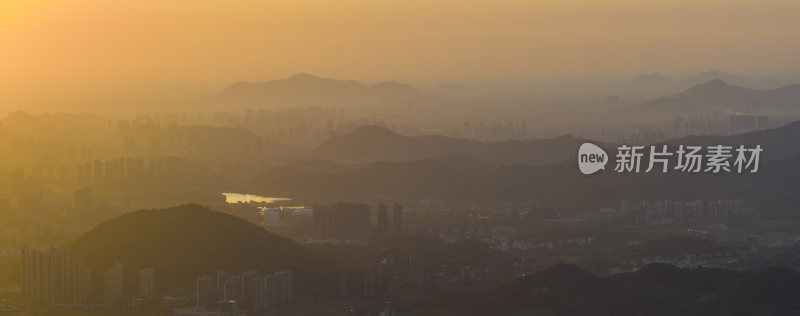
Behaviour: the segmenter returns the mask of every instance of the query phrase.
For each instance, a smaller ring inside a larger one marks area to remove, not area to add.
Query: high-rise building
[[[402,205],[396,203],[393,207],[393,227],[396,232],[402,232],[403,228],[403,209]]]
[[[139,271],[139,295],[146,301],[152,301],[155,297],[154,274],[154,268],[146,268]]]
[[[0,198],[0,218],[9,218],[6,216],[10,216],[11,206],[11,199],[7,198]]]
[[[234,316],[234,315],[238,316],[239,315],[238,308],[238,302],[234,300],[222,300],[217,303],[217,307],[220,311],[228,313],[228,315]]]
[[[395,314],[392,309],[392,307],[391,302],[386,302],[384,307],[384,311],[381,314],[384,316],[394,316]]]
[[[115,168],[113,165],[113,161],[111,160],[107,160],[102,162],[103,164],[103,168],[105,177],[105,181],[108,185],[109,184],[115,183],[115,174],[116,176]]]
[[[88,184],[91,183],[92,179],[92,164],[89,162],[87,162],[83,164],[83,169],[84,175],[83,173],[84,184]]]
[[[347,270],[346,270],[342,268],[337,268],[336,272],[337,274],[337,296],[342,297],[343,297],[347,296],[348,284],[348,275]]]
[[[31,248],[25,248],[21,250],[22,260],[22,288],[24,297],[41,304],[84,304],[91,291],[91,268],[87,267],[82,259],[72,260],[68,249],[54,248],[45,251]]]
[[[417,277],[423,273],[423,262],[420,256],[412,253],[413,254],[409,254],[408,259],[408,274],[413,277]]]
[[[240,297],[240,302],[242,306],[251,306],[253,299],[254,295],[254,291],[257,286],[256,279],[260,277],[262,273],[252,270],[254,271],[249,271],[242,274],[242,294]]]
[[[54,257],[54,270],[53,274],[54,280],[53,284],[55,293],[56,302],[70,302],[72,295],[72,279],[73,275],[72,271],[72,262],[69,250],[64,248],[54,248],[49,251]]]
[[[268,276],[264,277],[258,276],[260,277],[253,278],[251,285],[252,287],[249,292],[250,296],[249,299],[249,310],[256,312],[260,312],[266,310],[270,307],[270,299],[269,292],[270,294],[269,280]]]
[[[241,303],[242,295],[242,286],[243,288],[242,278],[239,274],[231,277],[229,281],[224,284],[223,293],[224,300],[232,300],[237,301]]]
[[[387,233],[389,228],[388,217],[388,206],[380,202],[377,207],[377,228],[378,234],[382,235]]]
[[[395,275],[388,279],[387,289],[388,295],[390,297],[397,297],[399,294],[399,285],[400,281],[398,276]]]
[[[269,307],[274,307],[278,305],[278,286],[279,288],[278,278],[273,275],[266,275],[266,285],[269,290],[265,293],[268,301]]]
[[[363,204],[349,203],[342,203],[341,202],[329,206],[317,205],[313,206],[313,220],[314,234],[315,238],[326,239],[355,240],[367,240],[370,223],[369,207]]]
[[[212,307],[212,304],[216,302],[214,298],[215,279],[212,276],[204,275],[196,278],[196,308],[205,308]]]
[[[378,296],[377,293],[377,281],[375,277],[376,276],[368,276],[364,278],[363,287],[363,292],[364,298],[374,298]]]
[[[78,305],[82,305],[86,304],[86,300],[91,292],[91,285],[92,281],[91,277],[92,269],[87,266],[84,260],[78,259],[73,261],[72,266],[72,304]]]
[[[223,294],[223,299],[216,302],[219,304],[224,303],[229,306],[231,302],[236,304],[235,308],[244,308],[256,313],[261,312],[293,300],[293,282],[291,270],[281,270],[281,271],[265,275],[258,271],[249,271],[242,274],[231,276],[229,281],[225,282],[222,288]],[[197,290],[198,303],[201,297],[205,298],[204,289],[211,277],[198,277]],[[196,307],[209,307],[199,305]]]
[[[110,305],[117,304],[123,297],[123,266],[120,262],[116,262],[103,273],[104,278],[103,301],[105,305]]]
[[[230,271],[218,271],[216,277],[217,275],[216,282],[216,287],[222,291],[224,291],[224,288],[225,284],[231,280],[231,275]]]
[[[103,162],[99,160],[95,160],[94,163],[93,168],[94,182],[96,185],[104,183],[104,168]]]
[[[293,300],[293,275],[292,270],[282,270],[272,275],[278,278],[278,289],[277,287],[278,295],[278,304],[281,304],[289,302]]]
[[[51,253],[30,248],[25,248],[21,250],[22,260],[22,288],[24,297],[42,304],[51,304],[55,303],[55,278],[54,274],[55,270],[55,257]]]

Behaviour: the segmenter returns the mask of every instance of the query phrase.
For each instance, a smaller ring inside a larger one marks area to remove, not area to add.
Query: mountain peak
[[[291,79],[319,79],[321,78],[307,73],[299,73],[291,77],[289,78]]]
[[[718,78],[716,78],[704,83],[697,86],[712,87],[727,87],[732,86],[723,80]]]
[[[731,75],[719,69],[711,69],[713,70],[706,71],[700,74],[701,75],[707,75],[722,76],[726,76]]]
[[[405,83],[401,83],[393,80],[389,81],[386,81],[380,82],[372,86],[374,88],[395,88],[408,89],[412,89],[416,90],[410,85]]]
[[[769,90],[758,90],[735,84],[730,84],[728,79],[714,78],[695,85],[684,91],[666,98],[662,98],[644,103],[646,109],[658,111],[675,113],[685,115],[689,113],[696,113],[705,111],[734,112],[752,113],[765,110],[777,110],[781,109],[790,110],[796,109],[796,101],[800,94],[800,86],[795,87],[790,86]]]
[[[673,96],[675,98],[685,100],[693,100],[702,103],[716,103],[723,102],[716,99],[723,98],[737,98],[742,97],[741,94],[755,93],[756,92],[748,88],[731,85],[722,79],[716,78],[700,84],[695,85],[680,94]]]
[[[356,128],[349,134],[356,135],[365,135],[386,136],[397,136],[398,134],[385,127],[376,125],[365,125]]]
[[[256,267],[270,272],[286,268],[299,270],[298,281],[310,284],[314,277],[303,280],[305,273],[314,273],[326,267],[321,262],[322,258],[317,253],[290,240],[271,233],[262,227],[239,217],[214,211],[204,206],[189,204],[160,210],[139,210],[99,224],[68,245],[71,251],[95,268],[104,267],[118,260],[133,271],[146,267],[153,267],[165,276],[160,281],[165,288],[191,283],[191,279],[201,274],[223,269],[242,271]]]
[[[742,82],[747,82],[746,78],[741,76],[737,76],[723,71],[718,69],[714,69],[700,73],[693,77],[690,81],[696,84],[700,83],[704,83],[714,79],[722,79],[726,81],[726,83],[733,82],[734,84],[741,85]]]

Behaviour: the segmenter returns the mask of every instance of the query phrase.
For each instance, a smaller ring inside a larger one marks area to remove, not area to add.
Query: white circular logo
[[[579,147],[578,158],[578,166],[581,172],[586,175],[595,173],[600,170],[604,170],[608,160],[608,155],[603,149],[596,145],[591,143],[584,143]]]

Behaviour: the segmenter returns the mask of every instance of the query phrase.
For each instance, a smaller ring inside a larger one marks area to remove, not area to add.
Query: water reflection
[[[222,193],[225,197],[227,203],[273,203],[283,201],[290,201],[292,198],[269,197],[262,196],[249,194],[231,193]]]

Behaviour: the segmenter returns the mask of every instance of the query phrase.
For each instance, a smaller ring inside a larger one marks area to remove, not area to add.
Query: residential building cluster
[[[228,271],[219,271],[214,275],[204,275],[196,278],[196,303],[194,308],[177,310],[175,315],[208,315],[222,311],[224,316],[234,316],[239,315],[239,310],[247,310],[253,312],[262,312],[291,302],[293,298],[293,278],[291,270],[283,270],[270,274],[265,274],[259,271],[251,270],[235,276]]]
[[[495,276],[492,269],[488,268],[465,266],[450,266],[444,265],[436,267],[430,272],[426,271],[422,257],[414,253],[388,255],[371,261],[368,273],[361,278],[354,277],[346,270],[341,268],[337,269],[336,274],[337,285],[336,290],[339,297],[360,297],[366,299],[395,299],[403,295],[410,294],[452,290],[476,284],[486,283],[494,280]]]
[[[87,267],[82,259],[71,260],[70,253],[67,249],[54,248],[47,250],[40,250],[32,248],[23,248],[21,252],[21,276],[23,297],[45,305],[60,303],[83,304],[90,291],[91,279],[91,268]]]
[[[680,137],[690,135],[717,135],[736,134],[756,131],[774,128],[780,126],[781,122],[767,116],[742,114],[737,113],[732,115],[727,115],[717,112],[704,115],[682,116],[677,116],[673,118],[673,136]]]
[[[139,184],[158,179],[160,177],[168,175],[174,175],[180,171],[185,164],[185,158],[172,156],[146,158],[142,157],[122,157],[105,160],[95,160],[91,162],[79,163],[77,166],[77,179],[79,183],[86,185],[106,185]]]
[[[621,214],[645,217],[649,219],[658,219],[662,218],[677,219],[692,217],[722,217],[739,216],[752,214],[752,209],[746,207],[744,201],[740,200],[720,199],[707,201],[701,200],[684,201],[674,200],[651,201],[649,200],[629,201],[627,200],[621,201]]]
[[[369,206],[364,204],[339,202],[331,205],[314,205],[312,219],[314,239],[331,240],[350,240],[365,241],[369,239],[371,235],[372,220]],[[382,203],[377,206],[376,236],[385,236],[402,232],[404,228],[403,223],[403,207],[396,203],[392,208],[391,225],[389,219],[389,207]]]
[[[55,248],[44,250],[32,248],[24,248],[21,250],[22,292],[24,297],[34,302],[45,305],[60,304],[87,305],[94,294],[94,281],[93,269],[87,265],[85,260],[72,258],[69,249]],[[95,301],[106,305],[116,305],[122,303],[125,297],[124,290],[124,268],[121,262],[117,262],[102,271],[101,275],[102,283],[101,299]],[[154,269],[146,268],[139,272],[139,300],[150,301],[155,298],[154,277]]]

